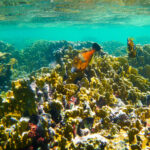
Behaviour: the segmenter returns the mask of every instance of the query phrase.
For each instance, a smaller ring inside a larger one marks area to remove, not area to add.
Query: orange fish
[[[80,71],[81,71],[85,70],[91,60],[93,55],[95,52],[96,51],[102,50],[101,49],[101,48],[97,43],[93,43],[92,48],[90,51],[85,51],[78,54],[78,56],[75,56],[73,62],[71,70],[71,72]]]
[[[136,57],[136,47],[133,41],[133,39],[129,38],[127,40],[127,45],[128,49],[127,47],[128,52],[128,56],[132,58]]]

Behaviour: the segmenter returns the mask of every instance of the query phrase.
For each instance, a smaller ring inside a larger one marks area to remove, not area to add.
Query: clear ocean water
[[[146,43],[150,43],[150,4],[149,0],[133,0],[129,1],[123,0],[75,0],[32,0],[28,1],[24,0],[8,0],[2,0],[0,3],[0,40],[7,42],[14,45],[17,49],[23,48],[28,45],[37,40],[50,40],[55,41],[59,40],[76,41],[93,41],[97,42],[112,41],[118,41],[126,44],[127,38],[129,37],[133,37],[136,43],[144,44]]]

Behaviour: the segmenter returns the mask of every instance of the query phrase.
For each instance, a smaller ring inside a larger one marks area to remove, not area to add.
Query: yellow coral
[[[46,77],[46,81],[49,83],[55,88],[59,85],[61,85],[63,81],[63,78],[60,76],[59,75],[57,72],[54,71],[50,74],[51,75]]]

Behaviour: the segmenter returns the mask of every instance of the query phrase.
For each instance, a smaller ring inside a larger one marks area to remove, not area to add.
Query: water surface
[[[123,0],[114,1],[108,0],[79,0],[75,1],[69,0],[32,0],[28,1],[22,0],[11,1],[13,0],[6,1],[2,0],[0,4],[0,39],[15,45],[16,47],[21,48],[37,40],[45,39],[48,40],[58,40],[81,41],[94,41],[98,42],[109,41],[113,40],[123,42],[121,43],[126,43],[127,37],[134,37],[137,42],[142,44],[146,43],[150,41],[150,2],[145,0],[133,0],[129,1]]]

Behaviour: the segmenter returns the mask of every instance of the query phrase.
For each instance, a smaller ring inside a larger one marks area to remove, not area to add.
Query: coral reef
[[[5,52],[11,54],[11,58],[15,58],[15,59],[17,63],[15,64],[12,76],[13,79],[17,78],[18,76],[23,77],[28,73],[32,73],[31,72],[41,68],[41,67],[45,67],[52,66],[55,61],[62,63],[59,61],[63,61],[63,57],[67,57],[71,50],[73,49],[80,50],[84,48],[90,48],[93,42],[78,42],[58,41],[52,41],[40,40],[35,42],[29,46],[21,50],[18,50],[16,49],[11,45],[7,43],[0,41],[0,52]],[[120,54],[116,51],[119,50],[120,52],[120,47],[124,46],[122,44],[122,43],[115,42],[111,41],[112,42],[106,42],[102,43],[104,50],[110,54],[118,56],[123,54]]]
[[[149,135],[150,121],[150,109],[149,105],[150,91],[150,82],[139,74],[137,70],[129,65],[128,60],[124,57],[114,57],[101,52],[96,54],[91,62],[85,71],[71,73],[73,57],[80,51],[70,47],[61,49],[54,54],[60,64],[56,65],[56,67],[52,69],[48,68],[43,68],[30,74],[27,79],[20,79],[12,82],[12,89],[4,94],[0,98],[0,142],[1,140],[0,149],[44,149],[59,149],[66,150],[70,149],[77,150],[88,149],[86,150],[105,149],[148,149],[150,141]]]
[[[13,77],[18,77],[21,73],[22,77],[26,74],[29,73],[30,73],[42,67],[48,67],[50,63],[56,62],[54,61],[56,60],[60,60],[60,55],[55,54],[58,49],[59,52],[64,51],[64,49],[72,48],[77,49],[82,49],[83,47],[88,48],[90,48],[92,42],[75,42],[61,41],[57,41],[53,42],[53,41],[40,40],[35,42],[29,46],[21,50],[17,50],[12,46],[3,42],[0,43],[0,52],[2,48],[2,51],[8,52],[10,53],[12,57],[16,59],[18,64],[15,68],[18,71],[14,72]],[[63,53],[62,54],[63,56]]]
[[[5,52],[10,53],[16,49],[10,44],[6,43],[2,41],[0,41],[0,52]]]
[[[8,88],[10,85],[11,84],[10,79],[12,73],[11,71],[11,69],[12,71],[11,66],[13,66],[13,65],[10,60],[10,55],[11,54],[7,53],[0,52],[0,93],[3,89],[3,91],[8,90]]]
[[[5,43],[1,41],[0,42],[0,92],[3,91],[5,91],[9,89],[11,85],[11,80],[12,76],[15,71],[15,67],[17,66],[17,60],[14,58],[17,56],[17,52],[12,45]]]
[[[25,77],[26,76],[30,73],[41,68],[42,67],[48,67],[53,68],[55,65],[55,60],[60,61],[63,54],[59,53],[62,51],[64,51],[69,48],[82,49],[82,47],[88,48],[90,47],[92,42],[77,42],[57,41],[55,42],[40,40],[25,48],[21,50],[16,49],[11,45],[2,41],[0,41],[0,85],[0,91],[4,91],[10,88],[10,84],[11,80],[12,78],[12,80]],[[56,51],[59,51],[58,55]],[[65,55],[67,54],[65,51]]]
[[[137,54],[136,58],[132,59],[128,59],[130,65],[132,65],[132,66],[137,68],[140,74],[149,79],[150,81],[150,45],[148,44],[143,45],[145,46],[137,45]]]
[[[7,43],[0,41],[0,52],[5,53],[3,52],[10,54],[12,59],[10,60],[11,70],[13,69],[11,78],[16,80],[19,76],[21,78],[26,76],[30,73],[41,68],[42,67],[48,67],[48,66],[52,68],[56,64],[55,61],[56,61],[60,64],[64,61],[63,59],[64,57],[68,57],[68,55],[72,49],[80,50],[84,48],[90,48],[93,42],[78,42],[58,41],[54,41],[56,42],[50,41],[40,40],[35,42],[29,46],[21,50],[16,49],[11,45]],[[110,54],[118,56],[123,55],[118,53],[119,52],[123,53],[119,50],[123,47],[122,43],[119,43],[111,41],[112,42],[105,42],[102,44],[104,48],[105,52],[107,52]],[[101,55],[104,54],[103,51]]]

